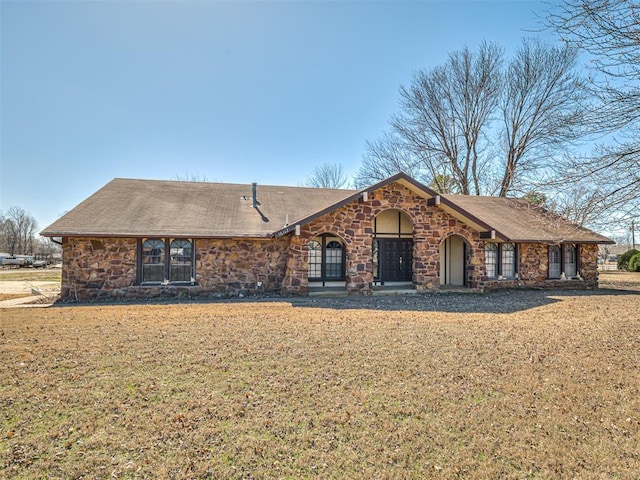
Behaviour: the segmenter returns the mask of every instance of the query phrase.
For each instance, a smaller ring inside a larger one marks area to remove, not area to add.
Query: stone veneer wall
[[[281,288],[285,274],[289,252],[290,237],[283,237],[278,239],[210,239],[196,240],[196,277],[200,292],[209,293],[213,292],[221,294],[232,295],[241,293],[278,292]]]
[[[134,285],[136,280],[136,240],[131,238],[106,238],[64,237],[62,242],[63,260],[61,298],[66,299],[84,300],[98,297],[102,295],[109,296],[114,292]]]
[[[344,241],[346,252],[346,285],[348,293],[370,294],[373,277],[372,248],[374,219],[381,212],[388,209],[400,210],[407,214],[414,224],[413,282],[418,290],[425,291],[437,289],[439,285],[439,246],[442,240],[453,233],[465,238],[468,248],[467,283],[475,289],[479,285],[484,266],[483,244],[479,239],[479,234],[439,208],[427,206],[424,198],[418,196],[402,185],[394,183],[370,193],[367,201],[355,201],[325,215],[302,227],[300,235],[292,237],[286,277],[283,286],[283,292],[290,294],[306,294],[308,290],[307,261],[308,254],[307,247],[310,240],[327,232],[339,237]]]
[[[529,287],[559,289],[597,288],[598,284],[597,255],[599,246],[590,244],[580,244],[580,269],[579,273],[582,279],[548,279],[548,244],[539,244],[523,243],[518,245],[519,251],[519,262],[518,279],[507,279],[499,280],[486,278],[486,272],[478,286],[481,290],[490,290],[502,288],[508,288]],[[484,262],[484,250],[482,256]]]
[[[163,296],[217,296],[279,291],[284,278],[288,255],[289,237],[274,240],[238,239],[195,239],[196,259],[196,283],[192,285],[137,285],[136,238],[102,238],[64,237],[63,242],[63,264],[61,297],[65,299],[78,300],[107,297],[143,298]]]

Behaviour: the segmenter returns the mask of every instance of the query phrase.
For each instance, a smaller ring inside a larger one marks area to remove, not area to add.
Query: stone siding
[[[282,286],[288,262],[290,237],[259,240],[249,239],[209,239],[196,241],[196,278],[200,291],[206,294],[213,292],[227,295],[250,294],[265,292],[279,292]]]
[[[136,281],[136,240],[129,238],[104,238],[64,237],[62,242],[63,258],[61,297],[67,299],[84,300],[101,296],[109,296],[118,291],[134,285]]]
[[[300,236],[293,236],[287,272],[283,289],[288,294],[304,294],[308,293],[307,256],[308,243],[315,237],[328,233],[343,239],[346,251],[346,291],[351,294],[370,294],[374,279],[373,272],[372,250],[375,218],[381,212],[390,209],[402,211],[410,218],[414,225],[413,283],[419,291],[431,291],[438,288],[440,267],[439,252],[440,243],[448,236],[455,234],[462,236],[467,244],[468,256],[466,282],[476,289],[481,279],[484,255],[480,260],[478,256],[484,247],[478,233],[439,208],[427,206],[425,199],[415,194],[403,185],[393,183],[369,194],[367,201],[355,201],[337,209],[301,227]]]
[[[547,244],[539,244],[524,243],[518,244],[519,254],[518,279],[489,279],[485,275],[479,285],[479,290],[491,290],[503,288],[534,288],[567,289],[597,288],[598,284],[597,256],[598,252],[598,245],[580,244],[580,278],[564,279],[548,279],[548,270],[549,248]],[[484,264],[484,250],[482,254]]]
[[[149,298],[162,296],[201,297],[279,292],[285,275],[290,237],[273,240],[233,239],[195,239],[195,259],[196,281],[194,285],[137,285],[137,240],[129,238],[102,238],[64,237],[63,242],[63,264],[61,298],[71,300],[83,300],[108,297],[125,298]]]

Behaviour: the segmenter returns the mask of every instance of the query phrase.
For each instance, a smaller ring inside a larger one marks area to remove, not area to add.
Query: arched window
[[[516,270],[516,249],[514,243],[505,243],[501,245],[501,273],[503,277],[511,278],[515,276]]]
[[[493,278],[503,277],[506,278],[514,278],[518,272],[517,265],[518,261],[517,256],[517,245],[513,243],[497,243],[489,242],[485,244],[485,264],[488,277]]]
[[[141,278],[142,282],[163,282],[165,279],[164,271],[165,255],[165,242],[161,239],[146,239],[142,245],[142,273]]]
[[[344,277],[344,245],[333,237],[325,235],[310,241],[308,247],[308,276],[310,280],[314,281],[323,280],[342,280]]]
[[[498,261],[498,245],[495,243],[485,243],[485,264],[486,268],[487,276],[491,278],[495,278],[499,276]]]
[[[169,281],[174,282],[190,282],[192,278],[192,256],[193,250],[191,241],[183,239],[176,239],[171,242],[170,251],[170,260]]]
[[[320,278],[322,275],[322,244],[316,240],[312,240],[309,244],[308,261],[308,278]]]
[[[194,241],[187,239],[153,238],[142,239],[139,244],[140,262],[139,279],[141,283],[163,284],[170,283],[194,283],[195,274],[194,269]],[[169,255],[166,255],[166,246],[169,246]]]

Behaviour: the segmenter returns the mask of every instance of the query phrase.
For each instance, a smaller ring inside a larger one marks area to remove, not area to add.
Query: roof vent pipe
[[[258,183],[254,182],[252,184],[252,196],[253,208],[258,208],[257,193],[257,184]]]

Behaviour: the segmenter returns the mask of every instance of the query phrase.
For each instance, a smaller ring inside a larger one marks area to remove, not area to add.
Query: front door
[[[379,280],[383,282],[398,281],[412,281],[412,273],[413,243],[412,239],[378,239],[379,265]]]
[[[466,244],[461,236],[453,235],[444,240],[441,244],[439,249],[440,257],[440,285],[465,286],[465,281],[466,249]]]

